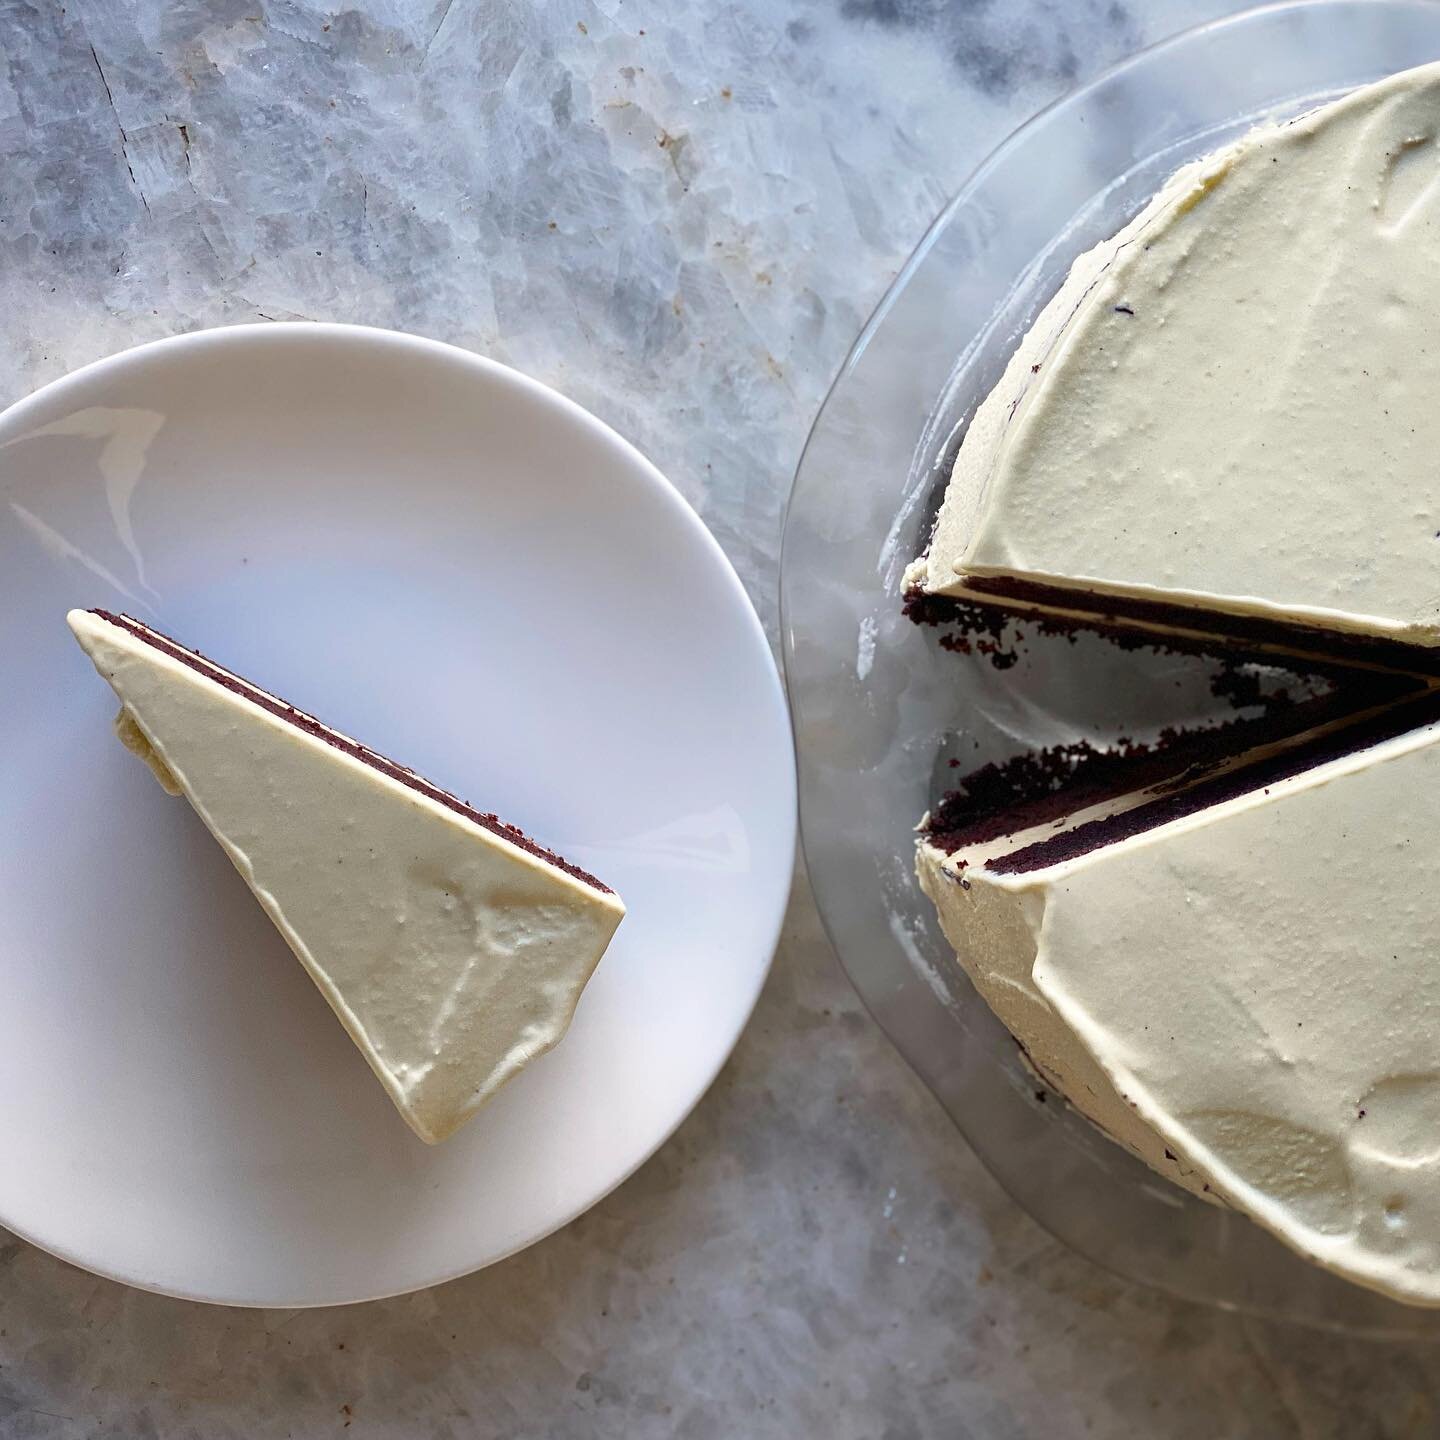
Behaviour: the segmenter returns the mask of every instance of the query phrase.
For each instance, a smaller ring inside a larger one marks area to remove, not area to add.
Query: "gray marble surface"
[[[330,10],[316,0],[0,0],[0,401],[135,341],[211,324],[284,316],[363,321],[435,335],[494,355],[557,385],[639,443],[697,506],[732,557],[773,635],[779,525],[788,481],[813,414],[859,326],[943,200],[984,153],[1028,113],[1136,45],[1229,8],[1217,0],[560,0],[372,0]],[[1440,1369],[1430,1348],[1353,1342],[1195,1308],[1115,1281],[1051,1241],[998,1191],[862,1011],[829,951],[800,878],[771,982],[733,1060],[683,1129],[638,1175],[581,1220],[520,1257],[434,1291],[344,1311],[252,1312],[185,1305],[96,1280],[0,1233],[0,1437],[554,1436],[1119,1437],[1419,1437],[1440,1434]]]

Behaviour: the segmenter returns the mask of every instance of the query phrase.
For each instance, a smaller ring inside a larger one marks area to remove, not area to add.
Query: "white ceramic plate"
[[[794,777],[789,727],[769,646],[735,575],[698,518],[652,466],[606,426],[543,386],[459,349],[381,331],[326,325],[265,325],[206,332],[142,347],[81,370],[0,415],[0,736],[0,1223],[67,1260],[132,1284],[196,1299],[277,1307],[345,1302],[418,1288],[483,1266],[536,1240],[593,1204],[655,1150],[704,1092],[739,1036],[767,971],[788,891],[794,844]],[[189,807],[166,796],[110,733],[114,699],[70,637],[63,616],[74,605],[126,609],[524,829],[599,874],[623,895],[630,913],[582,1000],[571,1033],[447,1145],[429,1149],[411,1135],[320,997]]]

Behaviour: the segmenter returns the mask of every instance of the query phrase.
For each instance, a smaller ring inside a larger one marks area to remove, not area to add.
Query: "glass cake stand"
[[[1109,648],[1036,641],[1009,670],[948,653],[899,614],[902,569],[923,544],[958,433],[1076,254],[1118,229],[1178,166],[1265,119],[1296,113],[1357,85],[1440,56],[1440,5],[1430,0],[1303,0],[1256,9],[1189,31],[1135,56],[1030,120],[984,162],[934,224],[856,342],[816,421],[798,469],[787,515],[782,563],[783,647],[799,755],[803,845],[815,894],[832,943],[870,1011],[938,1098],[995,1178],[1045,1229],[1113,1272],[1201,1302],[1369,1335],[1440,1336],[1440,1314],[1402,1306],[1313,1268],[1245,1218],[1201,1202],[1164,1182],[1039,1088],[1010,1038],[962,975],[912,875],[913,825],[946,784],[949,759],[977,762],[1065,738],[1201,718],[1213,700],[1198,662],[1153,656],[1144,665]]]

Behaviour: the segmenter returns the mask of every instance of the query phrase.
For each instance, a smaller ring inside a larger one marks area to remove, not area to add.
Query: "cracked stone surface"
[[[201,326],[269,317],[351,320],[417,331],[484,351],[558,386],[640,444],[697,507],[735,562],[772,634],[781,507],[808,426],[855,333],[942,203],[989,148],[1036,108],[1137,45],[1229,8],[1218,0],[881,0],[367,0],[338,8],[290,0],[0,0],[0,404],[80,364],[142,340]],[[761,1009],[720,1080],[673,1141],[631,1181],[564,1232],[487,1272],[414,1296],[346,1310],[249,1313],[170,1302],[82,1274],[0,1232],[0,1438],[34,1437],[532,1436],[977,1437],[1428,1437],[1440,1432],[1440,1372],[1428,1347],[1353,1342],[1194,1308],[1113,1280],[1047,1238],[999,1192],[861,1010],[826,945],[802,877]]]

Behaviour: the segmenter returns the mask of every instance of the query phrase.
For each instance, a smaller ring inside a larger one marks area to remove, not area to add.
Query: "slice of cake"
[[[1385,660],[1437,669],[1440,653],[1397,656],[1393,646],[1440,647],[1440,465],[1440,64],[1387,78],[1289,123],[1270,125],[1179,171],[1128,226],[1076,261],[1068,279],[1025,336],[995,390],[981,403],[962,442],[928,552],[906,576],[912,591],[1063,614],[1100,615],[1133,626],[1214,633],[1332,654],[1345,636]]]
[[[1220,767],[1188,785],[1080,790],[1080,808],[1067,813],[1063,799],[1036,800],[1027,829],[996,836],[979,815],[925,828],[919,848],[919,877],[965,969],[1044,1078],[1101,1128],[1171,1179],[1248,1214],[1300,1252],[1346,1277],[1411,1303],[1440,1305],[1440,894],[1432,879],[1440,835],[1440,696],[1431,692]]]
[[[187,799],[226,852],[352,1037],[407,1122],[425,1142],[447,1138],[517,1072],[564,1037],[581,992],[625,913],[620,899],[598,880],[502,823],[126,615],[72,610],[67,620],[80,643],[121,701],[119,737],[145,759],[166,789]]]

